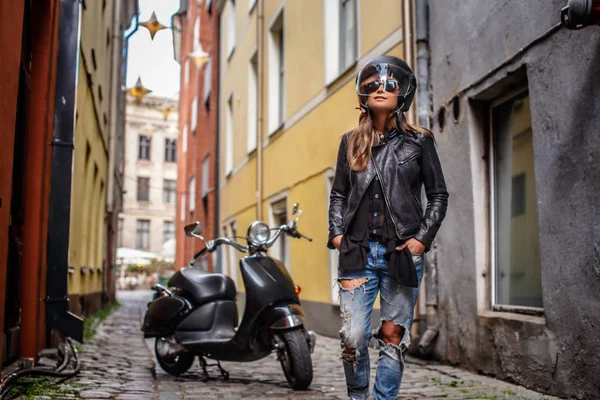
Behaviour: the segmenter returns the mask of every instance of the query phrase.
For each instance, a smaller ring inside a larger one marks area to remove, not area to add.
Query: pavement
[[[141,321],[151,294],[148,290],[131,292],[119,292],[118,298],[123,305],[99,326],[93,339],[81,347],[82,370],[77,376],[62,384],[61,388],[69,388],[55,395],[35,397],[39,399],[106,399],[123,400],[134,399],[169,400],[194,399],[347,399],[345,383],[341,362],[338,358],[339,340],[318,335],[316,348],[312,356],[314,371],[314,378],[309,390],[295,392],[289,388],[275,355],[250,363],[223,362],[223,366],[230,374],[230,379],[225,381],[214,366],[209,368],[210,378],[206,381],[197,360],[189,372],[178,378],[169,375],[160,369],[153,356],[154,340],[143,340],[140,330]],[[505,382],[478,375],[456,368],[409,358],[398,399],[556,399]],[[372,366],[372,384],[377,354],[375,350],[371,350]]]

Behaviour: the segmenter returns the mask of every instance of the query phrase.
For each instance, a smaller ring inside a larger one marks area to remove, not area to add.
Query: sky
[[[132,87],[140,76],[144,86],[153,91],[152,95],[177,98],[180,87],[180,66],[175,60],[173,55],[172,34],[171,29],[165,29],[158,32],[152,41],[148,30],[140,25],[137,30],[129,39],[127,78],[126,83],[128,87]],[[179,0],[139,0],[139,21],[143,22],[149,20],[154,10],[160,23],[166,26],[171,27],[171,16],[179,9]]]

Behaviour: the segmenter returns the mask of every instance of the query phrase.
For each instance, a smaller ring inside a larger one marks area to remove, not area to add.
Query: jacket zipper
[[[388,208],[388,212],[391,218],[394,225],[394,228],[398,238],[399,240],[400,236],[397,229],[397,225],[394,219],[390,204],[388,199],[384,188],[383,187],[383,182],[379,172],[378,168],[372,155],[371,153],[371,160],[375,169],[377,175],[382,185],[382,190],[384,197],[384,199]]]

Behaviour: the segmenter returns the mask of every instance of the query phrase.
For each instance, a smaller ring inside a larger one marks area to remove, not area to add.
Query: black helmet
[[[359,71],[356,78],[356,92],[358,95],[361,108],[366,112],[369,109],[362,99],[377,90],[382,85],[384,85],[385,90],[390,93],[398,96],[398,106],[393,112],[397,113],[408,110],[413,101],[417,86],[416,79],[411,69],[406,62],[397,57],[391,56],[378,56],[373,59],[363,66]]]

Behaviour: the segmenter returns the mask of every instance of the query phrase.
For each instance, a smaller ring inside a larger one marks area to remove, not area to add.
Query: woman
[[[396,57],[382,56],[372,60],[359,71],[355,82],[361,113],[358,127],[344,135],[340,145],[335,176],[330,196],[328,247],[340,249],[338,278],[340,289],[342,327],[340,331],[343,363],[349,395],[351,399],[366,399],[369,393],[369,366],[368,345],[372,336],[380,347],[374,390],[374,399],[396,399],[404,368],[404,360],[410,341],[409,333],[413,318],[413,312],[423,274],[423,253],[428,250],[446,213],[448,195],[441,167],[431,131],[408,124],[402,112],[409,109],[416,90],[416,80],[411,70],[405,62]],[[381,292],[381,319],[378,327],[371,332],[371,313],[377,293]],[[422,185],[427,197],[427,206],[424,214],[420,199]]]

